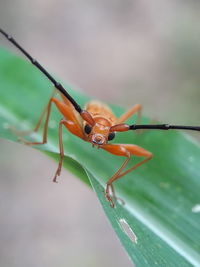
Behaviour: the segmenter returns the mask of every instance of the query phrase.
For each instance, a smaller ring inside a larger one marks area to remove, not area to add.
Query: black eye
[[[116,133],[112,132],[108,135],[108,139],[109,141],[114,139],[115,138],[115,134]]]
[[[90,126],[87,124],[86,123],[84,130],[86,134],[89,134],[90,133],[92,129],[91,126]]]

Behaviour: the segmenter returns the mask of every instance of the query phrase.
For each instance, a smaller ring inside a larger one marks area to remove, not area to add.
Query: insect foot
[[[112,198],[110,194],[106,192],[105,195],[107,201],[110,202],[110,205],[113,209],[115,207],[115,203]]]
[[[115,195],[115,191],[113,185],[111,184],[106,184],[105,197],[108,202],[110,202],[110,206],[113,208],[115,207],[116,203],[116,202],[120,202],[121,205],[125,205],[125,202],[120,198]]]

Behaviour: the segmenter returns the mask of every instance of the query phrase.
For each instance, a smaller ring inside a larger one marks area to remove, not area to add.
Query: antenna
[[[30,60],[33,65],[34,65],[53,83],[56,88],[57,89],[70,101],[76,110],[77,112],[81,113],[82,111],[82,109],[77,103],[67,92],[61,84],[54,79],[44,67],[28,53],[25,49],[20,46],[12,36],[8,34],[4,31],[1,29],[0,28],[0,33],[1,33],[15,46]]]

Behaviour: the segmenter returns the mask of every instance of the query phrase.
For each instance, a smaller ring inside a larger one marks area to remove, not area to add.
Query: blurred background
[[[199,125],[200,121],[199,115],[200,83],[200,22],[199,18],[200,2],[193,0],[170,0],[166,1],[158,0],[151,1],[147,0],[108,0],[82,0],[37,0],[33,1],[17,0],[0,0],[0,26],[15,37],[21,44],[49,70],[64,81],[73,84],[80,90],[96,99],[130,108],[133,104],[140,103],[144,106],[144,114],[152,118],[166,123]],[[0,266],[45,266],[74,266],[78,267],[101,266],[132,266],[103,213],[94,193],[89,188],[67,172],[63,171],[60,183],[55,186],[50,180],[56,168],[57,164],[40,152],[24,146],[6,141],[0,139],[0,175]],[[19,52],[5,40],[0,37],[0,44],[17,53]]]

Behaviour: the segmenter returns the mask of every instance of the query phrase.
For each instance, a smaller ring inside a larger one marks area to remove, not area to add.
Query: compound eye
[[[108,138],[109,141],[114,139],[115,138],[115,134],[116,133],[113,132],[109,133]]]
[[[90,134],[90,133],[92,129],[92,127],[90,125],[86,124],[84,130],[86,134]]]

